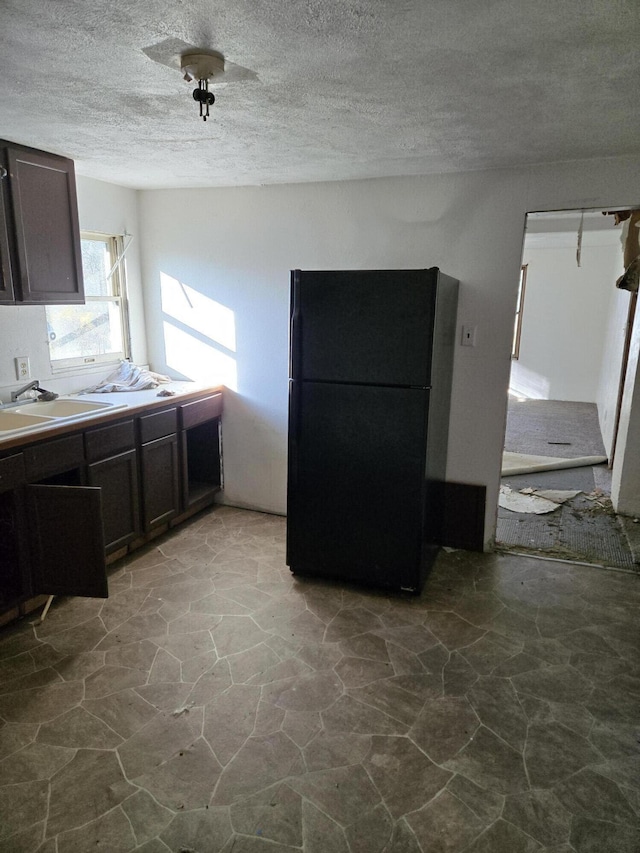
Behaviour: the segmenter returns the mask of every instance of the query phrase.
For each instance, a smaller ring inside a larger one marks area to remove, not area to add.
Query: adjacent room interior
[[[629,353],[625,345],[629,313],[635,305],[635,295],[614,286],[624,271],[623,252],[625,235],[623,225],[601,211],[558,211],[528,215],[514,334],[505,445],[496,539],[497,546],[511,551],[542,554],[634,571],[634,519],[616,515],[612,503],[611,487],[622,390]],[[556,505],[539,502],[540,495],[557,499]],[[548,495],[550,489],[565,493]]]

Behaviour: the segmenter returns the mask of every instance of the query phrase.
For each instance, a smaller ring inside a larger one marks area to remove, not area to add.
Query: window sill
[[[66,375],[79,374],[94,370],[112,369],[118,366],[125,358],[124,354],[118,354],[114,356],[92,358],[90,362],[85,362],[78,360],[61,360],[57,362],[50,362],[50,366],[52,375]]]

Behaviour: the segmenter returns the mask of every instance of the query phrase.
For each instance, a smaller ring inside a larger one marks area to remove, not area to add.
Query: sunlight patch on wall
[[[237,390],[237,367],[235,359],[184,331],[168,321],[163,322],[167,366],[192,380],[217,385],[223,384],[232,390]]]
[[[236,352],[236,336],[234,311],[165,273],[161,273],[162,311],[167,315],[214,341],[232,352]]]
[[[217,385],[222,384],[233,390],[237,390],[236,337],[235,316],[232,310],[188,286],[171,276],[161,272],[161,287],[162,309],[165,318],[163,322],[163,334],[167,367],[190,379]]]

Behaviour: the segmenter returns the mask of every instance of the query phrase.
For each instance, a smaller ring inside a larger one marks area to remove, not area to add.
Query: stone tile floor
[[[42,626],[33,618],[0,633],[0,851],[15,853],[128,853],[219,853],[553,853],[638,853],[640,849],[640,665],[638,636],[640,592],[637,576],[522,557],[454,552],[440,555],[421,598],[408,598],[292,577],[284,563],[285,520],[220,506],[116,566],[111,574],[109,600],[58,599]]]

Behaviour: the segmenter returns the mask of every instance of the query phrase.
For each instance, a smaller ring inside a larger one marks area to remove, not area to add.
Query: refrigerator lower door
[[[291,387],[287,551],[287,562],[294,573],[351,580],[389,588],[417,590],[420,586],[425,554],[424,529],[425,453],[429,391],[420,389],[293,382]]]

